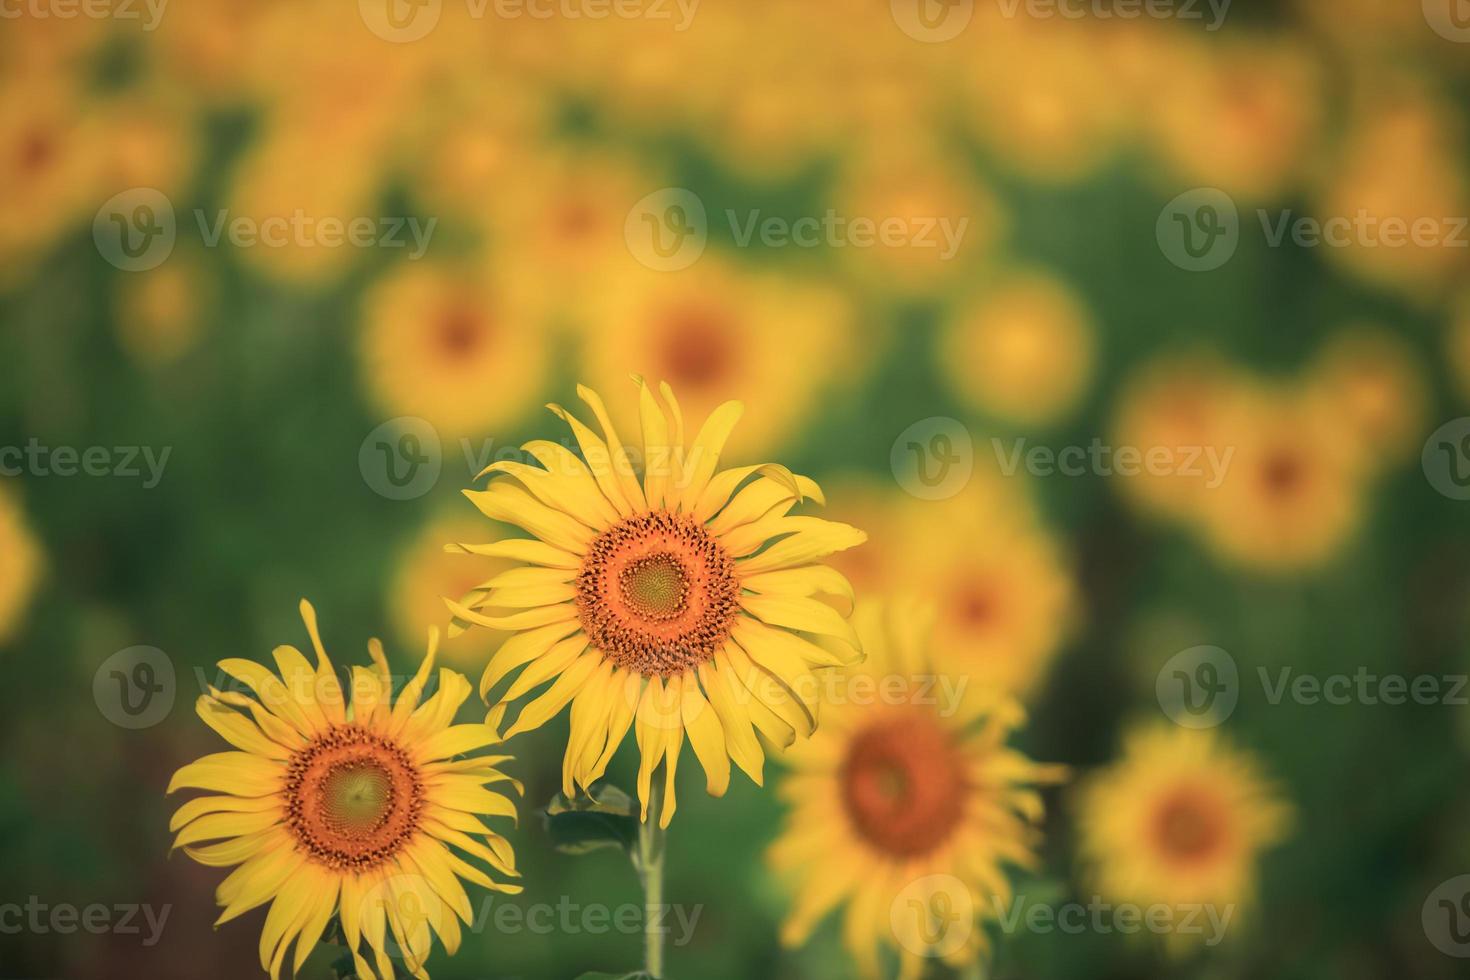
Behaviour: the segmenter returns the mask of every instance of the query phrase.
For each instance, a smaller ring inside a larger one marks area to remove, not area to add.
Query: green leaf
[[[546,829],[554,847],[565,853],[581,854],[607,847],[618,847],[630,851],[636,843],[639,823],[633,802],[626,793],[611,784],[593,784],[586,796],[569,799],[563,794],[556,795],[542,813]]]

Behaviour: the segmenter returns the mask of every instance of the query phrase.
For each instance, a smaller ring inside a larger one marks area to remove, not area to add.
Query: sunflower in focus
[[[1090,377],[1093,358],[1093,330],[1091,318],[1081,300],[1065,283],[1040,271],[1008,276],[1004,284],[958,312],[949,322],[937,350],[941,371],[952,388],[974,407],[1011,421],[1039,425],[1057,421],[1078,401]]]
[[[1254,898],[1257,862],[1261,852],[1285,839],[1292,811],[1260,772],[1253,757],[1228,745],[1214,730],[1161,725],[1133,731],[1126,739],[1123,757],[1083,786],[1079,800],[1080,848],[1095,887],[1109,900],[1139,904],[1208,905],[1222,908],[1249,905]],[[1172,943],[1187,940],[1182,932],[1170,936]]]
[[[40,548],[26,522],[18,502],[4,487],[0,487],[0,641],[8,640],[19,626],[42,569],[42,560]]]
[[[674,773],[685,737],[705,771],[709,793],[720,797],[728,785],[731,760],[759,784],[765,758],[758,736],[781,748],[815,731],[819,703],[815,670],[854,663],[861,656],[857,636],[843,615],[813,596],[835,594],[851,602],[851,585],[821,562],[828,555],[860,544],[866,535],[852,526],[789,513],[799,501],[824,499],[815,483],[774,464],[717,469],[727,441],[744,409],[735,401],[714,410],[687,445],[684,416],[669,384],[660,385],[660,397],[638,378],[642,441],[637,468],[597,393],[578,387],[600,433],[557,404],[549,407],[570,426],[581,456],[557,443],[535,440],[522,447],[537,463],[493,462],[489,488],[465,493],[488,518],[516,525],[535,537],[461,546],[472,554],[513,559],[525,565],[495,577],[474,608],[446,598],[460,622],[512,632],[486,668],[479,690],[499,709],[545,684],[551,685],[523,707],[505,737],[538,727],[571,703],[570,732],[563,767],[563,791],[568,796],[600,777],[631,726],[639,748],[638,792],[647,821],[654,769],[665,762],[665,794],[658,822],[666,827],[675,811]]]
[[[498,278],[487,281],[473,271],[421,260],[404,264],[374,285],[364,300],[364,327],[360,349],[365,382],[384,412],[422,417],[440,430],[441,436],[466,435],[505,426],[521,418],[541,391],[548,365],[548,340],[539,327],[538,305],[522,288]]]
[[[854,618],[868,657],[862,666],[842,675],[844,698],[834,700],[817,735],[787,756],[793,772],[781,782],[780,795],[792,807],[785,828],[769,853],[769,863],[794,892],[794,905],[782,929],[782,942],[799,946],[829,912],[844,904],[843,940],[862,977],[878,977],[883,947],[899,956],[901,977],[919,977],[926,957],[940,957],[956,968],[976,961],[987,944],[980,922],[1011,901],[1006,866],[1032,867],[1043,805],[1036,787],[1062,780],[1062,767],[1037,764],[1005,745],[1024,717],[1021,709],[961,673],[946,673],[932,654],[928,615],[907,606],[885,610],[865,602]]]
[[[853,343],[854,309],[841,291],[828,284],[769,273],[751,273],[708,254],[689,268],[672,274],[640,269],[607,282],[583,325],[581,362],[593,389],[608,390],[639,368],[668,379],[691,416],[704,417],[744,391],[782,393],[752,406],[732,444],[742,452],[759,452],[781,445],[821,403],[822,396],[841,379],[859,377],[865,365],[854,362],[865,345]],[[637,412],[613,406],[613,419],[623,428],[638,425]]]
[[[434,665],[437,633],[430,633],[428,652],[413,677],[394,699],[393,679],[380,644],[370,643],[373,668],[353,667],[350,706],[320,640],[313,608],[303,600],[300,610],[316,653],[315,667],[291,645],[273,651],[280,675],[250,660],[222,660],[220,668],[256,695],[210,689],[195,705],[201,718],[236,749],[203,757],[175,772],[167,792],[195,788],[212,794],[185,802],[170,821],[175,847],[210,867],[235,867],[215,893],[223,911],[216,926],[269,902],[260,942],[261,967],[278,977],[294,941],[293,972],[298,974],[335,914],[361,980],[395,977],[390,951],[397,949],[411,975],[421,978],[435,933],[451,955],[461,943],[458,917],[469,925],[473,911],[460,880],[514,895],[521,886],[494,879],[470,860],[481,861],[502,876],[517,876],[509,842],[483,825],[481,816],[515,817],[514,803],[485,786],[513,781],[494,767],[508,756],[466,755],[500,741],[494,723],[451,724],[472,688],[460,674],[441,668],[436,693],[421,702]]]

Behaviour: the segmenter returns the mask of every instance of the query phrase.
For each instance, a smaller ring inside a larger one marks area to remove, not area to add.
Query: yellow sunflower
[[[517,565],[509,559],[467,555],[456,547],[446,548],[444,542],[469,539],[480,533],[483,523],[472,514],[459,514],[430,522],[403,549],[391,581],[387,606],[397,637],[406,642],[423,635],[429,627],[447,627],[450,618],[441,597],[447,595],[472,605],[476,595],[483,594],[487,581]],[[496,631],[463,631],[446,639],[439,658],[458,667],[484,663],[505,635]]]
[[[0,641],[8,640],[18,628],[41,573],[42,559],[40,548],[28,526],[18,502],[4,488],[0,486]]]
[[[1408,343],[1381,328],[1354,326],[1339,332],[1317,357],[1309,383],[1322,387],[1324,397],[1338,405],[1366,463],[1374,469],[1386,462],[1400,462],[1419,453],[1427,411],[1427,384],[1423,365]]]
[[[434,665],[438,633],[430,632],[428,651],[416,673],[393,699],[393,680],[380,643],[369,642],[373,668],[353,667],[350,706],[320,639],[314,610],[304,599],[300,609],[316,654],[315,667],[291,645],[273,651],[280,676],[254,661],[227,659],[219,667],[256,695],[212,689],[195,705],[201,719],[235,747],[184,766],[172,778],[167,792],[192,788],[215,794],[192,799],[177,810],[170,823],[176,847],[206,866],[235,868],[215,892],[223,911],[217,926],[270,901],[259,946],[262,967],[277,977],[294,942],[293,972],[298,973],[335,913],[360,979],[394,978],[390,950],[397,950],[413,977],[427,978],[424,966],[435,933],[451,955],[461,942],[458,919],[471,923],[472,908],[460,879],[513,895],[521,886],[494,879],[469,859],[476,859],[503,876],[517,876],[510,844],[483,824],[479,816],[516,817],[513,802],[485,786],[513,780],[493,767],[510,757],[464,754],[499,742],[494,715],[483,724],[451,724],[472,688],[462,675],[441,668],[435,694],[420,703]]]
[[[1014,422],[1039,425],[1057,421],[1077,403],[1090,378],[1093,359],[1093,330],[1091,317],[1080,297],[1061,280],[1040,271],[1006,275],[1004,284],[966,305],[951,318],[936,350],[942,373],[954,391],[974,407]]]
[[[1232,748],[1213,730],[1161,725],[1132,731],[1126,739],[1123,757],[1085,783],[1079,798],[1080,848],[1093,884],[1104,898],[1143,905],[1208,905],[1222,909],[1249,905],[1254,897],[1257,861],[1261,852],[1285,839],[1291,812],[1250,755]],[[1174,933],[1175,941],[1188,940],[1186,933]]]
[[[643,450],[637,470],[596,392],[578,387],[602,432],[598,434],[558,404],[549,407],[570,426],[582,455],[550,441],[533,441],[522,447],[539,465],[499,461],[486,469],[495,475],[487,490],[465,492],[485,516],[519,526],[536,537],[461,547],[469,553],[514,559],[526,565],[493,578],[475,608],[446,599],[462,622],[513,632],[488,664],[479,689],[500,707],[551,681],[551,686],[523,708],[506,737],[537,727],[572,703],[562,783],[567,795],[599,778],[631,726],[642,757],[637,788],[646,820],[653,770],[664,759],[666,793],[659,821],[665,827],[675,811],[674,772],[686,733],[713,796],[725,793],[732,761],[760,784],[765,757],[756,733],[782,748],[815,730],[819,703],[813,670],[859,659],[858,638],[842,615],[813,595],[853,596],[846,579],[819,561],[866,539],[857,528],[789,512],[805,498],[824,499],[815,483],[774,464],[718,469],[727,439],[744,409],[737,401],[719,406],[686,446],[684,417],[669,385],[660,385],[662,400],[638,378]],[[500,683],[520,670],[507,689]]]
[[[1005,745],[1024,716],[1019,707],[959,673],[945,673],[931,653],[928,615],[905,605],[886,611],[866,602],[853,618],[868,656],[862,667],[845,672],[818,734],[787,756],[794,772],[782,781],[779,793],[792,809],[785,828],[769,853],[770,864],[794,892],[795,903],[781,933],[785,944],[800,945],[827,914],[844,903],[843,939],[862,977],[879,976],[882,947],[891,948],[900,957],[902,977],[918,977],[926,957],[941,957],[955,967],[974,962],[987,945],[980,923],[1011,901],[1006,865],[1032,866],[1043,806],[1035,786],[1061,781],[1062,767],[1037,764]],[[945,918],[928,921],[936,910]]]
[[[404,263],[373,286],[364,299],[364,325],[360,350],[365,383],[385,413],[423,417],[437,428],[444,439],[484,432],[518,421],[539,395],[548,369],[549,352],[538,303],[519,286],[496,277],[488,280],[474,269],[423,260]],[[497,382],[487,385],[485,378],[493,374]]]

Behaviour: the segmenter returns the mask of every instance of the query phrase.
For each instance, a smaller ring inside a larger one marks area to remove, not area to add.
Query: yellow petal
[[[688,735],[690,745],[706,774],[708,794],[717,797],[723,796],[728,788],[731,770],[730,757],[726,751],[724,731],[716,712],[701,692],[692,675],[686,677],[681,690],[681,711],[683,726]]]

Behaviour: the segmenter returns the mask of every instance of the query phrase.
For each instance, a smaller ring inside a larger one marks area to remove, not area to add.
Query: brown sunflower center
[[[417,769],[403,749],[385,738],[349,724],[331,729],[289,759],[285,791],[288,827],[300,845],[317,861],[335,869],[367,870],[396,853],[416,830],[423,805],[423,788]]]
[[[576,600],[582,625],[594,645],[618,665],[645,675],[673,676],[711,659],[727,639],[736,610],[739,591],[732,560],[724,548],[693,518],[661,511],[632,517],[608,529],[592,542],[576,583]]]
[[[677,386],[698,388],[712,386],[728,375],[735,359],[735,352],[730,339],[735,329],[717,310],[689,306],[678,310],[668,317],[668,332],[665,339],[663,361],[668,374]]]
[[[1220,848],[1226,837],[1225,823],[1219,808],[1205,795],[1195,790],[1183,789],[1167,797],[1156,809],[1152,829],[1156,846],[1165,857],[1178,863],[1194,863],[1208,858]]]
[[[1303,482],[1306,474],[1304,462],[1289,451],[1284,450],[1273,453],[1265,460],[1261,469],[1261,478],[1268,492],[1276,496],[1286,496],[1294,492]]]
[[[436,339],[439,348],[446,358],[458,360],[475,353],[486,339],[485,325],[479,315],[466,304],[453,304],[441,312],[435,325]]]
[[[845,810],[859,834],[877,849],[898,857],[913,857],[930,853],[946,841],[962,819],[969,786],[964,761],[953,738],[934,718],[917,713],[911,716],[879,722],[861,730],[850,740],[839,778]]]

